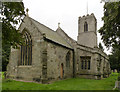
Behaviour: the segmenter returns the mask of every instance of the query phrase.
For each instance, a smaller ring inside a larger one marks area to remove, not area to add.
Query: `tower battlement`
[[[77,40],[79,44],[94,48],[95,47],[97,46],[97,31],[96,33],[97,27],[97,21],[93,13],[89,14],[91,15],[87,14],[86,17],[84,14],[81,18],[81,15],[78,20],[78,39]]]

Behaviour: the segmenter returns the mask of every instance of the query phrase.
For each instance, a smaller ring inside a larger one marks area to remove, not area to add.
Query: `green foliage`
[[[116,57],[113,56],[115,55],[109,55],[110,66],[112,70],[117,69],[118,65],[118,63],[117,65],[118,61]]]
[[[117,48],[113,48],[113,50],[112,55],[109,55],[109,59],[111,67],[112,70],[117,69],[119,73],[120,69],[120,50]]]
[[[19,44],[21,44],[21,37],[22,39],[20,32],[19,34],[19,30],[16,29],[16,25],[21,22],[23,17],[24,17],[25,14],[24,9],[24,4],[21,2],[5,2],[4,4],[3,2],[2,14],[4,17],[2,19],[2,39],[3,39],[2,43],[4,43],[1,45],[8,44],[9,44],[13,46],[14,47],[15,47]]]
[[[4,79],[4,72],[0,72],[1,75],[2,73],[2,79]]]
[[[118,81],[120,81],[120,72],[118,75]]]
[[[2,71],[6,71],[6,67],[9,61],[10,50],[10,46],[12,45],[9,44],[7,44],[3,46],[2,51]]]
[[[110,75],[110,77],[100,80],[89,79],[85,79],[75,78],[63,80],[54,82],[55,83],[47,84],[40,84],[36,83],[22,82],[13,80],[11,81],[3,80],[2,86],[3,90],[9,90],[7,89],[12,90],[111,90],[113,89],[115,85],[115,81],[117,80],[118,73],[114,73]]]
[[[19,45],[21,45],[23,42],[21,33],[20,33],[18,29],[17,31],[16,25],[20,23],[25,15],[24,8],[24,4],[21,2],[3,2],[2,5],[2,17],[3,15],[2,20],[2,65],[3,63],[2,70],[6,71],[4,70],[6,70],[6,66],[8,63],[9,56],[10,52],[10,48],[11,46],[15,48]]]
[[[101,43],[99,43],[99,47],[103,52],[104,50],[104,49]]]
[[[107,47],[114,46],[115,46],[119,47],[120,45],[120,2],[115,2],[109,3],[110,2],[106,3],[105,2],[104,9],[104,17],[103,15],[102,19],[104,22],[103,28],[102,26],[99,30],[99,32],[102,36],[102,38],[104,42]]]
[[[102,39],[105,44],[107,47],[111,47],[112,45],[113,49],[113,53],[111,54],[114,54],[109,56],[110,58],[111,66],[114,70],[116,67],[119,72],[120,68],[120,1],[118,2],[106,2],[104,6],[104,17],[103,15],[102,19],[104,22],[103,28],[102,26],[99,30],[99,32],[102,36]]]

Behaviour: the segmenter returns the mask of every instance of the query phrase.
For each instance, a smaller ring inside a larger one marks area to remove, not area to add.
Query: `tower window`
[[[22,65],[31,65],[32,63],[32,42],[31,35],[27,32],[25,31],[23,35],[24,39],[25,38],[24,42],[25,40],[25,44],[21,46],[21,61],[17,64]]]
[[[88,30],[88,25],[86,21],[84,24],[84,32],[87,32]]]

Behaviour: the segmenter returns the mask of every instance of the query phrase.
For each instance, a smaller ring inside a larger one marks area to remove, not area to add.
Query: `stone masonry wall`
[[[64,71],[63,78],[69,78],[73,77],[73,51],[69,49],[63,47],[59,45],[57,45],[53,43],[47,42],[48,47],[47,48],[47,78],[51,80],[52,79],[56,79],[54,80],[60,79],[61,64],[63,64],[63,69]],[[70,67],[66,67],[66,55],[68,52],[69,50],[71,54],[70,58],[71,56],[70,61]]]
[[[87,51],[82,50],[78,49],[77,50],[77,60],[76,64],[77,62],[77,67],[75,67],[79,69],[76,69],[76,74],[77,72],[76,76],[83,78],[95,78],[95,76],[94,76],[97,72],[96,63],[95,59],[96,57],[97,56]],[[82,69],[81,66],[81,58],[79,57],[84,56],[82,57],[86,56],[84,57],[88,56],[91,57],[90,64],[90,70],[86,69]]]
[[[19,29],[21,32],[21,33],[25,31],[29,32],[32,38],[32,65],[22,65],[18,66],[18,63],[21,59],[20,53],[20,49],[16,49],[16,51],[12,51],[10,57],[10,61],[9,61],[10,63],[8,64],[8,68],[7,70],[8,74],[7,76],[11,78],[14,74],[16,76],[13,76],[17,78],[18,79],[29,80],[33,81],[31,80],[36,80],[41,81],[37,79],[40,79],[42,76],[42,58],[41,58],[44,46],[44,41],[42,35],[37,29],[31,22],[28,18],[29,17],[25,17],[24,21],[20,27]],[[16,72],[14,72],[14,65],[15,67]]]
[[[97,36],[96,32],[97,28],[97,22],[95,16],[94,18],[94,14],[90,14],[92,15],[82,16],[84,17],[79,17],[78,24],[78,33],[77,42],[82,45],[94,48],[95,47],[97,47]],[[87,22],[88,26],[88,31],[84,32],[84,23]]]
[[[110,64],[107,57],[105,56],[107,55],[103,56],[105,55],[101,53],[103,52],[92,52],[92,48],[91,51],[87,51],[87,48],[86,50],[84,49],[86,48],[82,49],[78,47],[77,50],[77,60],[75,64],[76,66],[76,75],[77,77],[86,78],[100,79],[104,77],[108,77],[110,73]],[[89,69],[82,69],[81,67],[82,63],[81,62],[81,57],[80,59],[81,56],[86,57],[87,56],[91,57],[90,67],[90,71]]]

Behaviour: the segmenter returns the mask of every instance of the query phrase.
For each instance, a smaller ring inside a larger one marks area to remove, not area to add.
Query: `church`
[[[21,46],[19,46],[20,48],[19,49],[15,49],[11,47],[11,51],[9,61],[9,63],[7,67],[7,78],[18,80],[32,81],[42,83],[48,83],[51,81],[61,80],[64,79],[77,77],[82,78],[96,79],[100,79],[108,77],[111,72],[109,60],[108,56],[98,47],[97,42],[97,20],[94,15],[93,12],[92,14],[84,16],[78,18],[78,32],[77,41],[74,40],[65,33],[59,25],[56,31],[55,31],[44,25],[40,23],[32,18],[28,16],[25,16],[19,28],[19,29],[23,36],[25,44]]]

